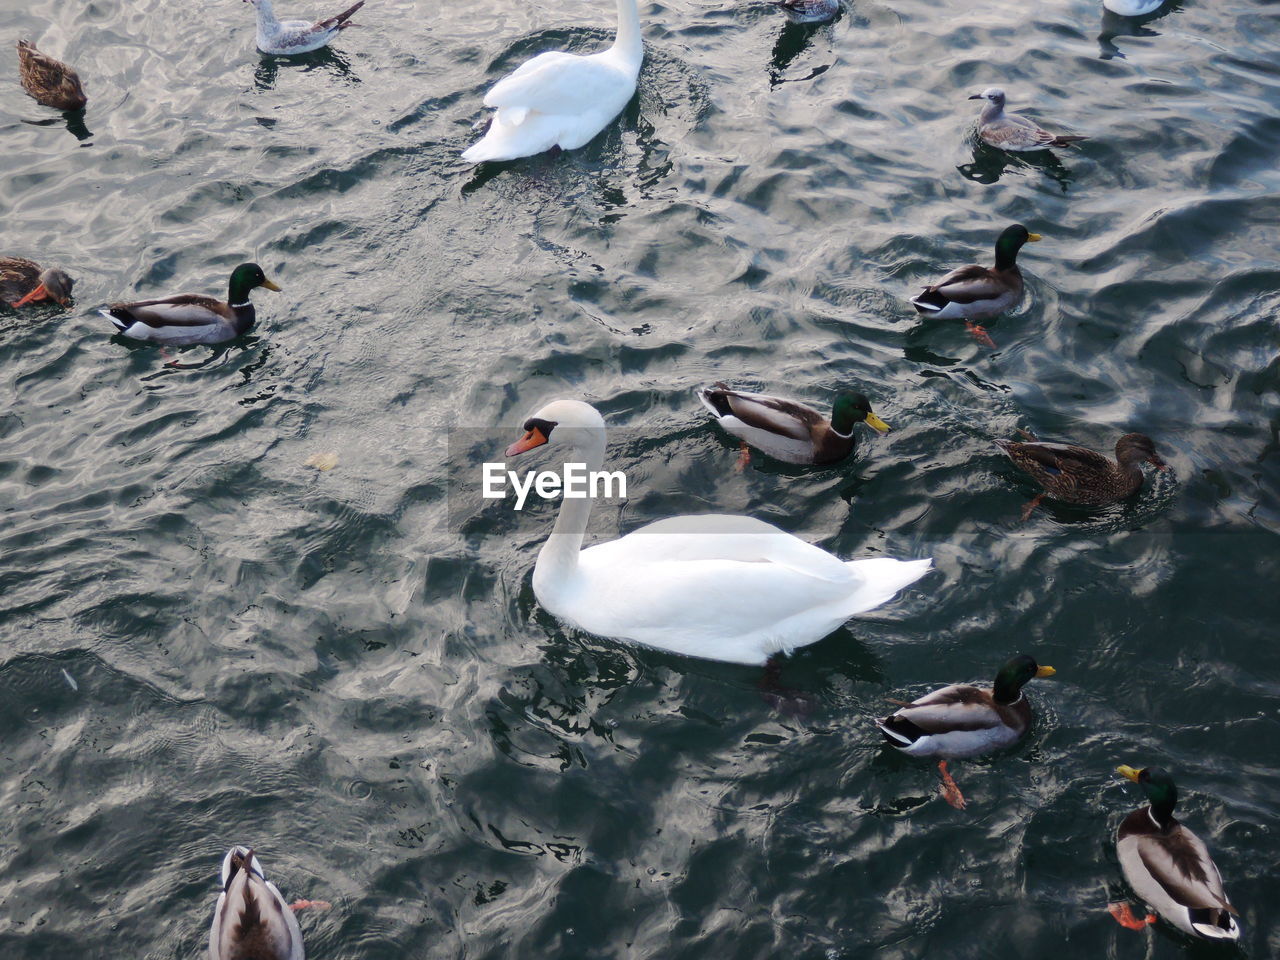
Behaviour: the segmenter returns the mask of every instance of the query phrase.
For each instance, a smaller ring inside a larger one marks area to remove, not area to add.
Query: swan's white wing
[[[766,522],[747,516],[709,514],[671,517],[648,524],[619,539],[594,546],[583,552],[596,554],[599,560],[609,563],[691,562],[709,560],[722,560],[753,564],[770,564],[827,582],[846,583],[852,578],[847,565],[837,557]]]
[[[585,57],[559,52],[547,52],[530,61],[495,85],[484,98],[484,105],[501,109],[517,108],[551,114],[570,115],[595,112],[600,108],[602,99],[616,96],[628,83],[634,91],[634,78],[628,78],[616,67],[595,57]]]
[[[884,559],[837,564],[844,568],[844,580],[827,579],[771,562],[720,559],[644,562],[622,552],[612,555],[601,546],[580,554],[580,575],[567,595],[541,588],[535,571],[535,591],[546,608],[590,633],[626,639],[686,655],[747,664],[763,664],[772,654],[815,642],[833,631],[850,617],[886,602],[899,588],[925,574],[930,560],[907,563]],[[644,539],[635,533],[625,540]],[[880,565],[892,564],[894,572]]]

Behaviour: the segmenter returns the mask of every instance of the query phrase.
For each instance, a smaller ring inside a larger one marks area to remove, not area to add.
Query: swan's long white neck
[[[588,497],[579,499],[563,498],[553,531],[540,551],[535,570],[535,577],[541,580],[548,578],[560,583],[577,569],[579,555],[593,501]],[[604,431],[592,430],[583,442],[574,444],[564,455],[563,463],[584,463],[588,473],[602,469],[604,457]]]
[[[637,0],[617,0],[618,26],[616,39],[611,51],[630,66],[638,73],[643,57],[643,49]]]

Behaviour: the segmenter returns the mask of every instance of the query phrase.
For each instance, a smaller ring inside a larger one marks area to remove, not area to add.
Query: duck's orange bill
[[[505,453],[506,457],[512,457],[547,443],[547,439],[539,429],[535,427],[526,432],[522,438],[507,447]]]
[[[39,301],[45,299],[53,299],[49,292],[42,282],[36,288],[18,301],[11,304],[15,308],[23,306],[29,303]]]

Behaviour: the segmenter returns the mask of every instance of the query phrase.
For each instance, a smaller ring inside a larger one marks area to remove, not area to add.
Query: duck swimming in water
[[[1240,936],[1236,910],[1228,901],[1219,871],[1202,840],[1174,816],[1178,795],[1173,778],[1162,769],[1150,767],[1139,770],[1123,765],[1116,772],[1140,786],[1150,803],[1127,816],[1116,832],[1116,852],[1125,878],[1135,893],[1169,923],[1185,933],[1202,940],[1236,941]],[[1155,918],[1135,919],[1128,904],[1116,904],[1111,906],[1112,915],[1124,926],[1138,930]]]
[[[229,300],[224,303],[206,295],[185,294],[154,300],[113,304],[98,311],[113,323],[120,334],[129,338],[175,346],[199,343],[212,344],[231,340],[248,332],[256,321],[256,312],[249,298],[251,290],[259,287],[278,292],[281,288],[268,279],[257,263],[245,263],[236,267],[229,280]]]
[[[25,91],[41,104],[65,111],[79,110],[87,106],[87,97],[77,71],[70,66],[38,50],[33,42],[21,40],[17,44],[21,83]]]
[[[998,439],[994,443],[1011,461],[1046,489],[1025,507],[1022,517],[1024,521],[1046,495],[1064,503],[1081,506],[1099,507],[1114,504],[1135,494],[1141,487],[1144,479],[1141,464],[1146,461],[1162,471],[1168,467],[1156,453],[1151,439],[1144,434],[1130,433],[1122,436],[1116,441],[1114,461],[1085,447],[1053,442],[1017,442]]]
[[[934,691],[910,703],[905,703],[894,713],[875,722],[888,744],[911,756],[940,756],[939,769],[944,784],[943,795],[947,802],[961,810],[966,805],[963,796],[947,770],[946,759],[975,756],[1010,746],[1026,735],[1032,723],[1032,711],[1022,691],[1023,686],[1032,679],[1054,676],[1055,668],[1038,665],[1031,656],[1019,655],[1008,660],[1000,669],[990,690],[966,684],[953,684]]]
[[[253,849],[237,845],[225,855],[221,872],[222,891],[217,902],[210,932],[209,960],[306,960],[301,931],[293,911],[274,884],[267,880]]]
[[[59,268],[43,268],[35,262],[25,258],[15,257],[0,257],[0,298],[16,308],[45,300],[53,300],[65,307],[70,304],[74,280]]]

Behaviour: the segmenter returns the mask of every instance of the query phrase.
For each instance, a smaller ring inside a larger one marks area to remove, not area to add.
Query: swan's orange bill
[[[15,308],[23,306],[29,303],[45,299],[53,299],[49,292],[43,283],[40,283],[35,289],[18,301],[11,304]]]
[[[534,427],[524,434],[522,438],[507,447],[505,453],[506,457],[512,457],[544,444],[547,443],[547,439],[538,428]]]

